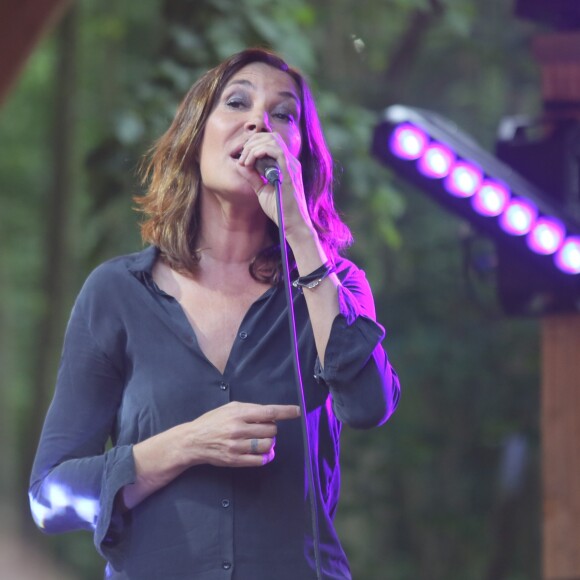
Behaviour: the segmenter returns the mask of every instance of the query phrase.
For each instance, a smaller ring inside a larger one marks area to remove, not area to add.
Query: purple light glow
[[[580,237],[574,236],[566,239],[555,256],[554,259],[556,266],[565,273],[570,274],[580,274]]]
[[[565,234],[565,228],[562,222],[554,218],[545,217],[541,217],[536,222],[534,226],[527,236],[527,242],[530,249],[539,254],[546,255],[553,254],[562,244]]]
[[[445,180],[444,184],[446,189],[454,196],[464,198],[471,197],[479,189],[482,179],[482,173],[478,168],[471,164],[466,162],[460,161],[453,166]]]
[[[517,236],[526,234],[531,230],[537,215],[537,209],[534,204],[527,200],[520,198],[518,199],[513,199],[507,206],[505,210],[500,216],[499,221],[501,228],[508,234]]]
[[[447,176],[455,159],[454,153],[442,144],[434,143],[428,146],[418,162],[418,170],[427,177],[432,178],[442,178]]]
[[[73,508],[79,517],[94,527],[99,513],[99,502],[93,499],[84,497],[77,497],[69,490],[63,486],[50,482],[44,495],[44,503],[39,502],[29,493],[29,498],[32,516],[36,523],[41,528],[45,528],[46,522],[54,518],[63,514],[69,508]]]
[[[408,124],[404,124],[397,127],[393,133],[390,140],[390,147],[393,154],[402,159],[413,160],[418,159],[423,153],[428,142],[428,138],[425,133],[412,125]]]
[[[472,199],[472,205],[475,211],[481,215],[486,216],[496,216],[502,213],[508,202],[510,197],[509,190],[501,184],[487,180],[482,183],[481,187],[475,194]]]
[[[72,498],[72,505],[76,512],[79,517],[90,524],[95,524],[97,516],[99,512],[99,502],[93,499],[80,497],[81,498]]]

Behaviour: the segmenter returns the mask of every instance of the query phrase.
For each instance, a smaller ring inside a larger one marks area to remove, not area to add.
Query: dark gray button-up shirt
[[[49,533],[83,529],[93,530],[97,549],[107,559],[106,578],[141,580],[306,580],[315,578],[307,485],[300,420],[279,423],[275,459],[262,468],[228,468],[196,465],[125,514],[115,511],[116,492],[136,479],[132,445],[231,401],[284,404],[298,404],[291,353],[283,286],[271,287],[247,310],[223,375],[207,360],[179,303],[156,287],[151,274],[159,250],[152,248],[104,263],[89,276],[75,303],[67,329],[55,393],[45,423],[31,478],[30,503],[37,526]],[[350,262],[341,258],[337,264],[341,313],[333,323],[323,369],[318,360],[304,297],[294,289],[293,295],[307,413],[320,538],[321,566],[325,579],[350,579],[348,563],[332,524],[339,493],[339,436],[342,422],[361,429],[382,423],[395,409],[399,395],[399,382],[380,344],[385,332],[374,320],[374,306],[364,274]]]

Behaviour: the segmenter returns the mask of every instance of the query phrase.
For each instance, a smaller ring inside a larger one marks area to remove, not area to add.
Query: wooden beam
[[[545,580],[568,580],[580,578],[580,315],[570,314],[542,318],[542,407],[541,420],[542,442],[543,517],[543,576]]]
[[[2,103],[31,52],[44,33],[51,27],[60,16],[71,0],[1,0],[0,5],[0,103]]]

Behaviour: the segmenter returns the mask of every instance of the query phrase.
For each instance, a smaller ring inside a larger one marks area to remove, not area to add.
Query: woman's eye
[[[290,113],[283,112],[279,112],[274,114],[274,116],[279,119],[289,123],[293,123],[294,121],[294,115]]]
[[[235,109],[239,109],[249,105],[249,99],[243,95],[238,94],[234,94],[229,96],[225,99],[225,103],[227,107]]]
[[[243,101],[240,99],[231,99],[226,102],[227,106],[235,109],[239,108],[243,106]]]

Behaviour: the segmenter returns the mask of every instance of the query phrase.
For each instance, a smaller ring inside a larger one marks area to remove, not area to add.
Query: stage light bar
[[[544,312],[580,310],[580,218],[567,210],[555,191],[549,196],[509,166],[477,145],[472,138],[447,119],[430,111],[395,105],[386,109],[374,132],[372,150],[376,158],[393,169],[441,204],[467,220],[478,230],[490,236],[496,242],[498,262],[497,275],[500,298],[507,313],[538,315]]]
[[[396,105],[385,110],[383,120],[375,129],[373,152],[378,159],[391,166],[430,193],[435,194],[437,199],[493,235],[508,238],[523,238],[513,242],[527,252],[543,257],[550,256],[551,266],[570,277],[580,274],[576,258],[579,248],[580,225],[561,213],[561,209],[552,205],[548,197],[499,160],[481,149],[471,138],[446,119],[428,111]]]

